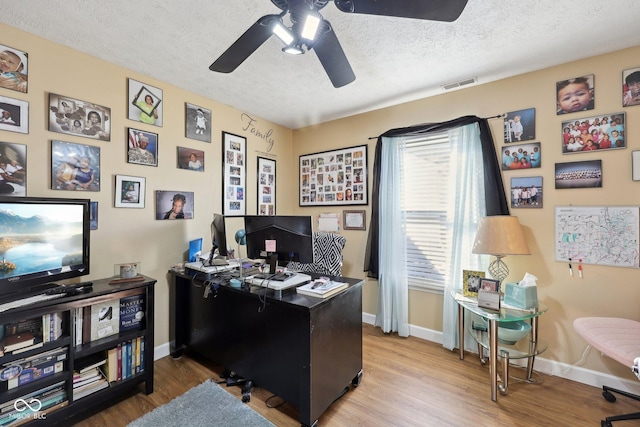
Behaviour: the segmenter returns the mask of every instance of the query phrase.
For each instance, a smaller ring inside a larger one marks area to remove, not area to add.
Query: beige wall
[[[502,175],[507,191],[512,177],[543,176],[544,207],[540,209],[513,209],[512,214],[518,216],[523,226],[532,252],[531,256],[513,256],[505,258],[511,271],[508,281],[518,281],[527,271],[539,277],[539,297],[550,309],[541,320],[540,337],[550,345],[543,358],[574,365],[580,358],[586,343],[573,332],[572,321],[580,316],[620,316],[640,320],[638,305],[640,298],[640,273],[637,269],[584,265],[584,279],[569,276],[567,264],[554,261],[554,207],[560,205],[640,205],[640,183],[631,180],[631,152],[640,148],[640,107],[621,108],[621,70],[640,66],[640,46],[622,51],[437,96],[294,131],[294,148],[296,156],[328,149],[369,143],[369,165],[372,169],[375,140],[368,139],[389,129],[430,122],[440,122],[466,115],[486,117],[533,107],[536,111],[536,140],[541,142],[542,168],[525,171],[508,171]],[[603,152],[563,155],[561,149],[561,120],[608,114],[621,111],[626,112],[626,137],[628,148]],[[555,111],[555,82],[589,74],[595,74],[596,110],[557,117]],[[554,163],[603,159],[603,188],[558,190],[554,189]],[[438,331],[442,330],[442,296],[426,292],[410,291],[410,324]],[[347,237],[345,275],[361,276],[367,233],[360,231],[343,232]],[[592,351],[584,367],[626,377],[630,376],[630,370]],[[364,312],[375,313],[377,301],[377,282],[369,280],[364,289]],[[498,154],[504,145],[502,119],[490,120]],[[298,208],[299,212],[341,211],[329,208],[312,210]]]
[[[140,260],[143,274],[159,279],[156,288],[156,346],[169,341],[168,306],[168,268],[186,259],[187,241],[203,236],[206,251],[210,248],[209,226],[214,212],[221,212],[222,202],[221,132],[225,131],[247,137],[247,213],[256,214],[256,159],[257,155],[276,159],[278,167],[277,183],[279,196],[297,192],[296,182],[287,177],[287,164],[297,164],[291,151],[292,131],[256,117],[256,128],[265,133],[273,129],[274,148],[268,153],[268,143],[250,132],[241,118],[243,112],[153,79],[0,24],[1,43],[29,53],[29,89],[27,94],[0,89],[0,95],[29,101],[29,135],[0,131],[0,141],[27,144],[27,196],[82,197],[99,202],[99,228],[91,233],[91,275],[82,279],[97,279],[114,275],[114,264]],[[51,191],[51,139],[101,147],[101,188],[99,192]],[[48,117],[46,109],[50,92],[98,104],[111,108],[111,141],[101,141],[48,131]],[[163,89],[163,127],[147,125],[127,119],[127,77]],[[184,191],[195,192],[195,219],[181,221],[155,221],[155,190]],[[134,127],[159,134],[158,167],[129,164],[126,160],[126,127]],[[144,209],[113,208],[115,176],[119,174],[146,177],[146,197]],[[212,110],[212,143],[207,143],[185,138],[185,101]],[[177,169],[177,145],[205,151],[205,173]],[[277,207],[279,212],[290,212],[295,198],[279,197]],[[242,223],[235,218],[228,226],[233,233]]]
[[[571,321],[580,316],[621,316],[640,320],[637,304],[640,294],[638,269],[585,266],[583,280],[569,277],[566,264],[553,261],[553,208],[558,205],[638,205],[638,183],[631,181],[631,151],[638,148],[640,107],[622,108],[620,98],[621,70],[639,66],[640,47],[629,49],[528,74],[294,131],[257,118],[257,129],[263,132],[273,129],[274,148],[267,153],[267,143],[247,129],[241,117],[243,112],[178,88],[0,24],[1,43],[29,52],[29,94],[0,89],[0,95],[30,101],[30,130],[28,135],[0,131],[0,141],[26,144],[28,148],[28,196],[87,197],[99,202],[99,229],[92,232],[91,279],[113,276],[114,264],[141,260],[143,273],[157,278],[156,345],[168,342],[168,267],[185,259],[186,242],[197,237],[207,237],[211,214],[221,211],[221,130],[247,137],[247,214],[255,213],[256,155],[277,159],[277,209],[280,214],[291,213],[316,215],[323,212],[342,212],[341,208],[299,208],[297,200],[298,155],[369,143],[369,167],[373,166],[374,137],[391,128],[448,120],[464,115],[490,116],[531,107],[536,108],[536,135],[542,146],[542,169],[527,171],[508,171],[504,177],[507,188],[513,176],[543,176],[544,208],[512,211],[519,217],[527,235],[533,255],[506,258],[512,273],[508,280],[518,280],[527,271],[539,277],[539,298],[551,308],[542,320],[540,336],[550,344],[544,358],[570,364],[579,360],[585,344],[573,331]],[[572,118],[626,111],[627,115],[627,149],[593,154],[562,155],[560,147],[560,123],[566,116],[555,116],[555,81],[595,73],[596,91],[596,109],[585,114],[573,114]],[[52,139],[101,147],[102,184],[100,192],[84,193],[50,190],[50,143]],[[49,91],[102,105],[112,108],[112,141],[102,142],[47,131],[46,105]],[[127,77],[164,89],[164,126],[160,128],[126,120]],[[602,158],[604,173],[604,188],[555,191],[554,186],[554,163]],[[182,221],[154,221],[154,194],[156,190],[191,191],[195,192],[195,219]],[[157,168],[126,163],[126,127],[136,127],[159,133],[159,163]],[[442,295],[411,291],[410,324],[438,331],[442,329]],[[147,178],[145,209],[113,209],[113,188],[116,173]],[[212,144],[184,138],[184,102],[192,103],[212,110]],[[365,278],[362,267],[367,231],[342,231],[346,239],[344,275]],[[206,172],[200,173],[176,169],[176,146],[195,148],[206,152]],[[584,367],[628,377],[628,370],[592,351]],[[376,313],[377,283],[368,279],[364,289],[364,312]],[[502,147],[502,120],[492,120],[497,151]],[[227,225],[232,231],[241,226],[236,218]]]

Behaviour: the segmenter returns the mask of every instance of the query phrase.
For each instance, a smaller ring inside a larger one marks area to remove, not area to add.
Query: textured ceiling
[[[640,0],[527,0],[470,0],[459,19],[452,23],[342,13],[331,2],[321,12],[331,23],[356,75],[356,81],[339,89],[334,88],[313,51],[299,56],[290,56],[281,52],[281,43],[273,36],[231,74],[209,72],[208,66],[261,16],[281,11],[268,0],[135,0],[88,1],[84,0],[37,0],[15,1],[1,0],[1,22],[239,109],[293,129],[442,93],[444,84],[475,77],[480,84],[640,44]]]

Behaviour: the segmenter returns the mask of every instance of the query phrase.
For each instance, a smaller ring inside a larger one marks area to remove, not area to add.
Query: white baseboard
[[[535,370],[538,372],[563,378],[599,388],[603,385],[633,393],[640,393],[640,382],[626,379],[564,363],[550,360],[537,356],[535,362]],[[418,326],[410,325],[409,332],[411,336],[440,344],[443,342],[442,336],[442,332],[432,330]],[[375,314],[363,313],[362,318],[363,322],[371,325],[375,325]],[[526,359],[517,361],[515,364],[526,366]]]

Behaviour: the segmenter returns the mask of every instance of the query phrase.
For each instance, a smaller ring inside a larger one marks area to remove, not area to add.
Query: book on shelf
[[[103,367],[105,375],[107,378],[108,382],[114,382],[118,380],[118,367],[117,348],[112,348],[107,351],[107,362]]]
[[[16,376],[7,381],[7,388],[10,389],[16,388],[47,377],[64,370],[64,361],[53,358],[48,360],[22,368],[22,371]]]
[[[12,354],[18,354],[26,352],[34,349],[43,347],[45,345],[44,344],[41,340],[40,342],[36,342],[33,344],[29,346],[18,349],[13,351]]]
[[[90,319],[91,323],[90,332],[91,330],[90,339],[92,341],[97,340],[109,336],[114,335],[119,333],[120,319],[120,307],[119,300],[115,300],[94,304],[90,306],[91,315]]]
[[[121,298],[120,301],[120,331],[141,330],[143,325],[144,309],[144,295],[140,294]]]
[[[33,345],[35,342],[35,335],[31,332],[25,332],[6,336],[5,337],[2,342],[4,352],[12,352],[19,349]]]
[[[73,388],[77,388],[96,381],[102,378],[102,375],[98,367],[95,367],[81,374],[74,370],[73,383]]]
[[[76,361],[74,368],[77,373],[82,374],[95,368],[104,365],[106,362],[106,357],[104,353],[100,352],[101,353],[96,353],[83,358]]]
[[[73,399],[76,400],[96,392],[105,388],[109,386],[109,383],[100,370],[96,368],[98,375],[98,377],[94,379],[90,382],[85,383],[76,387],[74,383],[73,392]]]
[[[304,295],[322,298],[327,298],[347,288],[348,287],[348,283],[322,279],[317,279],[309,283],[296,288],[297,293]]]

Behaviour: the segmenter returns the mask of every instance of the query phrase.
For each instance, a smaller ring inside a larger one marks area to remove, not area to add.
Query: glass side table
[[[476,339],[481,360],[483,360],[482,348],[488,349],[491,384],[491,401],[497,401],[498,382],[497,359],[500,354],[502,369],[502,383],[500,387],[500,392],[505,395],[508,387],[509,367],[509,359],[522,358],[527,358],[527,381],[532,382],[533,367],[536,356],[546,350],[547,344],[538,340],[538,318],[547,311],[548,307],[541,303],[534,309],[527,310],[514,308],[502,308],[498,311],[478,307],[477,300],[465,297],[457,290],[450,289],[450,295],[458,304],[458,323],[460,359],[464,359],[464,311],[467,310],[475,314],[488,322],[487,332],[472,330],[471,335]],[[499,346],[498,337],[498,323],[513,321],[529,320],[531,325],[528,342],[522,340],[511,346]]]

